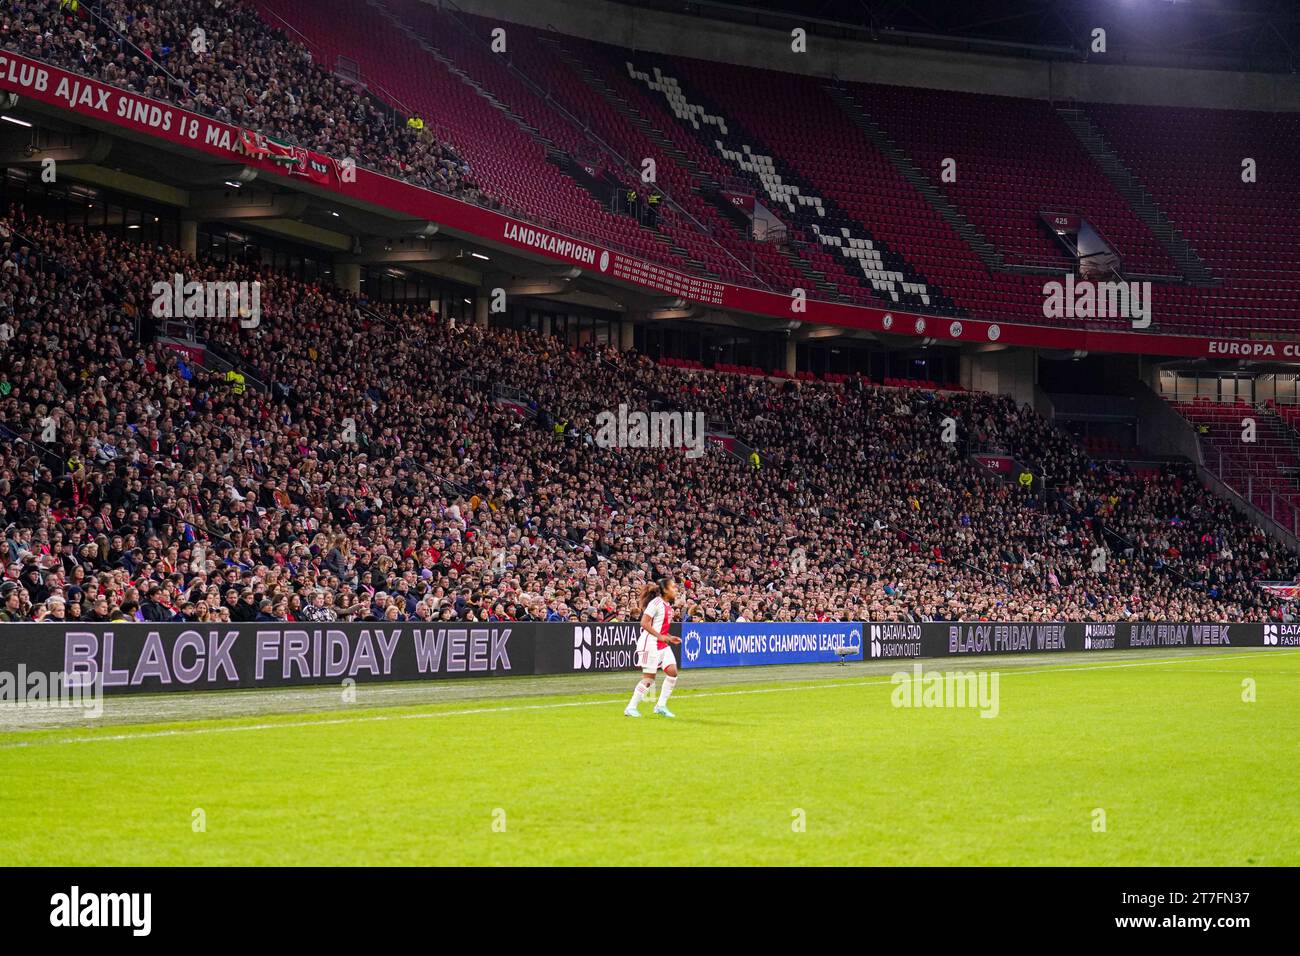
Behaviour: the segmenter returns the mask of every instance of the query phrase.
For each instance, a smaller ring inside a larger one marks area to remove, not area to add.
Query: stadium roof
[[[1053,59],[1088,59],[1093,29],[1105,28],[1108,63],[1294,73],[1300,65],[1300,5],[1291,0],[962,0],[755,0],[731,3],[712,0],[618,0],[635,6],[782,29],[802,25],[812,33],[858,34],[865,40]]]

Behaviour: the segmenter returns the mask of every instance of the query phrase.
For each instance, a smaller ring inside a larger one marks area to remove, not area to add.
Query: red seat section
[[[1114,149],[1222,282],[1216,289],[1167,289],[1168,308],[1176,311],[1183,329],[1211,334],[1246,331],[1293,331],[1300,328],[1300,218],[1296,215],[1300,190],[1300,114],[1090,105],[1086,111]],[[1255,181],[1243,181],[1243,160],[1254,160]]]
[[[939,185],[970,222],[1013,263],[1067,265],[1062,248],[1038,220],[1041,212],[1080,212],[1122,252],[1126,270],[1172,277],[1178,269],[1153,234],[1129,207],[1048,102],[949,91],[857,84],[851,88],[857,103],[874,119],[932,181]],[[943,180],[942,165],[952,159],[950,181]]]
[[[329,0],[271,0],[271,6],[326,63],[348,55],[373,93],[427,118],[468,162],[475,185],[524,217],[675,268],[771,289],[805,288],[810,296],[981,319],[1121,330],[1131,327],[1125,318],[1047,318],[1044,313],[1046,275],[992,269],[833,97],[822,78],[646,53],[435,8],[422,0],[376,0],[372,6]],[[1300,180],[1300,116],[1091,104],[1085,110],[1108,142],[1222,284],[1155,283],[1151,315],[1156,330],[1207,335],[1300,331],[1300,225],[1293,213]],[[1037,219],[1042,211],[1076,211],[1092,222],[1119,251],[1129,273],[1171,275],[1178,271],[1165,248],[1109,181],[1048,102],[871,84],[840,84],[855,104],[1011,265],[1049,264],[1064,271],[1069,262]],[[599,155],[606,171],[641,196],[662,191],[661,215],[652,226],[614,212],[565,170],[555,154]],[[758,242],[718,192],[723,183],[750,191],[778,218],[786,243]],[[505,29],[506,51],[493,53],[489,41],[497,25]],[[1257,181],[1242,182],[1242,160],[1255,161]],[[955,160],[956,181],[942,181],[943,160]],[[657,179],[644,184],[638,172],[653,159]]]
[[[1174,402],[1175,409],[1196,427],[1200,438],[1205,466],[1241,495],[1288,527],[1292,527],[1300,501],[1300,438],[1293,429],[1300,412],[1295,406],[1279,406],[1261,410],[1239,399],[1234,402],[1217,402],[1205,397],[1196,397],[1191,402]],[[1246,441],[1247,421],[1254,423],[1254,441]]]
[[[402,31],[395,22],[377,15],[375,7],[327,0],[275,0],[274,9],[320,54],[337,57],[341,52],[356,62],[363,78],[445,132],[457,152],[469,162],[473,179],[484,191],[527,218],[651,260],[681,268],[684,264],[664,236],[602,206],[596,198],[549,160],[544,144],[455,71],[486,70],[485,63],[461,49],[462,60],[453,64],[423,48],[415,35]],[[543,121],[544,112],[529,108],[526,95],[512,86],[507,94],[523,104],[520,115],[543,124],[539,130],[562,145],[576,143],[559,121]]]

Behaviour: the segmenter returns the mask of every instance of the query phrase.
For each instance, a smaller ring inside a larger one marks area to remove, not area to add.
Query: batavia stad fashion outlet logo
[[[921,626],[916,624],[872,624],[869,631],[870,641],[870,657],[874,659],[901,657],[921,657]]]
[[[635,662],[635,650],[639,633],[639,624],[609,624],[605,625],[576,625],[573,631],[573,667],[575,671],[586,670],[611,671],[631,667]]]

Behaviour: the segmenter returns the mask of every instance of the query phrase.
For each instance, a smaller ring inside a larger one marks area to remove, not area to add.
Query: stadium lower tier
[[[838,382],[785,381],[660,365],[637,353],[598,345],[573,348],[542,334],[448,323],[427,311],[382,303],[235,263],[197,259],[14,210],[5,219],[0,291],[0,496],[8,551],[0,610],[5,620],[168,621],[612,620],[636,615],[644,584],[667,574],[681,581],[692,620],[826,621],[830,620],[1247,621],[1274,614],[1256,582],[1295,578],[1297,559],[1200,484],[1190,464],[1132,471],[1121,462],[1096,460],[1030,408],[993,394],[881,387],[854,376]],[[195,318],[199,350],[164,341],[152,321],[153,285],[179,274],[194,282],[260,283],[260,322]],[[704,417],[735,439],[695,456],[677,448],[612,448],[598,438],[598,418],[621,404],[640,409],[667,406]],[[998,477],[963,452],[1001,447],[1030,479]],[[206,367],[194,355],[220,352],[233,371]]]

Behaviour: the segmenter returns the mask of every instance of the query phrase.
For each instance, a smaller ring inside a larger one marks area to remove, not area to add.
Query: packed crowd
[[[139,3],[114,0],[76,4],[29,0],[10,4],[0,16],[0,43],[43,61],[282,140],[425,186],[478,202],[492,204],[472,183],[469,166],[420,119],[400,116],[364,90],[315,63],[309,50],[263,20],[252,5],[241,0],[168,0],[164,3]]]
[[[1150,478],[1092,461],[1041,417],[1004,397],[767,380],[662,367],[641,356],[595,345],[575,351],[539,334],[452,325],[427,312],[385,305],[232,263],[192,261],[176,250],[146,247],[15,211],[0,224],[0,495],[7,561],[0,597],[0,619],[161,620],[610,620],[634,615],[639,587],[663,573],[683,578],[688,612],[699,618],[760,620],[1135,619],[1258,619],[1271,611],[1252,582],[1295,577],[1295,560],[1175,465]],[[261,322],[249,330],[236,319],[200,320],[200,338],[237,359],[249,385],[234,382],[146,334],[153,284],[180,271],[187,280],[261,281]],[[595,441],[594,416],[621,403],[705,412],[759,452],[758,462],[718,449],[693,459],[675,450],[609,450]],[[1039,477],[1026,489],[987,473],[962,453],[975,446],[1004,448]],[[503,383],[517,400],[497,400]]]
[[[1199,484],[1190,465],[1167,464],[1152,475],[1090,460],[1074,440],[1007,397],[973,393],[936,394],[865,387],[773,387],[699,373],[720,383],[716,392],[696,383],[680,385],[681,400],[734,424],[748,443],[770,451],[778,467],[801,487],[818,489],[818,507],[830,517],[813,535],[800,529],[801,564],[808,562],[799,587],[828,605],[847,590],[864,619],[943,620],[974,617],[1053,620],[1192,619],[1265,614],[1273,610],[1252,582],[1295,577],[1296,559]],[[1035,481],[1026,489],[986,474],[962,454],[971,447],[1003,449],[1025,465]],[[957,427],[945,443],[948,419]]]

